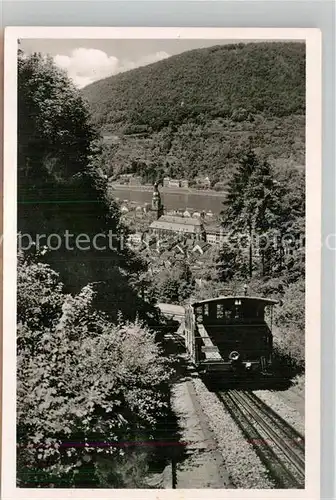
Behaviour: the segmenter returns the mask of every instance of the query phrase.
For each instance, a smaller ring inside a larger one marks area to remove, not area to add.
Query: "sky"
[[[240,40],[205,40],[197,39],[193,40],[161,39],[156,40],[132,39],[104,39],[100,40],[64,39],[23,39],[20,46],[26,53],[39,52],[52,55],[56,65],[66,70],[69,76],[78,88],[82,88],[93,82],[112,75],[152,63],[182,52],[199,48],[240,42]]]

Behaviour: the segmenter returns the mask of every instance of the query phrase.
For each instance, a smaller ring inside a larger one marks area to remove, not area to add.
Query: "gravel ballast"
[[[184,380],[174,385],[172,389],[172,407],[178,418],[181,435],[181,438],[185,444],[184,459],[176,464],[176,489],[205,488],[227,488],[231,487],[228,476],[226,472],[223,457],[218,449],[215,437],[209,426],[208,420],[203,410],[200,406],[193,389],[193,383],[189,380]]]
[[[194,388],[198,398],[201,408],[208,417],[209,425],[215,436],[220,451],[223,456],[226,468],[232,482],[236,488],[253,489],[274,489],[275,485],[268,472],[257,455],[252,444],[247,441],[242,432],[214,393],[210,392],[200,378],[195,377],[193,381]]]

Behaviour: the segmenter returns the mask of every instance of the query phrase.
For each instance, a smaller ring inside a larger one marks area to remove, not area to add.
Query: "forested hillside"
[[[158,342],[158,334],[149,326],[160,323],[157,310],[143,297],[142,272],[147,268],[144,262],[121,245],[121,224],[118,206],[106,196],[106,179],[101,175],[99,150],[95,141],[95,132],[89,123],[87,110],[80,94],[65,74],[56,68],[51,59],[39,54],[26,55],[20,49],[18,58],[18,220],[17,346],[17,486],[22,487],[144,487],[150,463],[156,460],[156,449],[151,443],[162,441],[169,416],[169,378],[171,370]],[[137,446],[137,440],[150,444],[145,450]],[[121,443],[133,443],[125,449]],[[115,236],[110,245],[109,234]]]
[[[162,61],[99,81],[83,89],[84,96],[90,104],[93,120],[105,137],[105,168],[108,175],[131,171],[140,174],[145,181],[152,181],[160,175],[182,176],[191,180],[197,175],[209,175],[213,185],[218,181],[229,175],[237,164],[237,156],[241,150],[251,147],[260,155],[276,161],[281,169],[285,164],[292,167],[304,165],[305,89],[305,46],[301,43],[274,42],[227,45],[195,50],[171,57]]]

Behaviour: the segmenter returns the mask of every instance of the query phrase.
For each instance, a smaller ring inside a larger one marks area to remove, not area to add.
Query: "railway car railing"
[[[203,324],[198,324],[198,330],[199,334],[198,339],[199,337],[202,341],[201,351],[204,353],[207,359],[216,360],[221,360],[222,358],[219,351],[218,347],[214,345],[206,329]]]

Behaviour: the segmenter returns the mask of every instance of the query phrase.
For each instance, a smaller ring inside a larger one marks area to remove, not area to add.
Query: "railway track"
[[[241,429],[247,439],[254,447],[258,455],[271,474],[278,488],[291,488],[300,489],[305,487],[305,442],[303,437],[281,417],[250,391],[229,390],[217,393],[218,397],[225,406]]]

